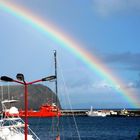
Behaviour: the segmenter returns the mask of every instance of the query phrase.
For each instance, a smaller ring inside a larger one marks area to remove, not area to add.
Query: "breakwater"
[[[116,109],[118,110],[112,109],[114,110],[110,109],[106,109],[100,110],[102,109],[98,110],[95,111],[101,111],[107,113],[107,116],[117,116],[115,117],[119,116],[117,117],[122,116],[131,116],[140,117],[140,108],[139,110],[129,109],[130,110],[122,109]],[[74,115],[79,116],[87,116],[87,113],[86,112],[90,111],[87,109],[82,109],[84,110],[80,109],[73,109],[75,110],[68,109],[64,109],[66,110],[61,110],[62,115],[65,116],[70,116]],[[115,112],[113,113],[110,112]]]

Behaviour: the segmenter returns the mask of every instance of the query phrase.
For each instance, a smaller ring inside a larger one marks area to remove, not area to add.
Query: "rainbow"
[[[47,36],[52,40],[59,44],[62,47],[70,51],[86,64],[87,66],[97,73],[101,75],[100,76],[105,78],[109,83],[115,87],[116,87],[119,85],[121,87],[117,88],[119,94],[125,98],[130,104],[133,107],[139,108],[140,107],[140,103],[134,93],[130,92],[124,85],[125,85],[122,80],[123,79],[120,79],[111,72],[98,58],[90,54],[87,50],[83,49],[82,45],[79,44],[81,43],[76,43],[76,41],[70,37],[64,34],[56,28],[57,27],[52,25],[54,24],[44,21],[42,19],[34,15],[26,9],[15,4],[9,2],[5,0],[0,0],[0,10],[2,10],[18,18],[31,26],[36,29],[43,33]]]

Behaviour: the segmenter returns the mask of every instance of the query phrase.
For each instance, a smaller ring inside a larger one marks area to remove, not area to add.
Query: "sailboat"
[[[97,111],[93,110],[93,109],[92,105],[90,111],[86,112],[87,115],[91,117],[106,117],[107,114],[106,113],[101,111]]]

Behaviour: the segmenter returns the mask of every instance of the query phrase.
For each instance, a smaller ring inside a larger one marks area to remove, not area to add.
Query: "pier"
[[[105,110],[107,109],[100,109],[100,110],[105,112],[109,112],[113,111],[116,112],[116,115],[114,115],[110,113],[111,114],[106,116],[116,116],[117,117],[122,116],[126,117],[124,116],[128,117],[126,116],[130,117],[134,117],[132,116],[136,117],[140,117],[140,109],[138,110],[132,110],[134,109],[130,110],[122,109],[124,110],[119,109],[121,110],[117,110],[113,109],[115,110],[109,109]],[[62,117],[63,116],[73,116],[71,115],[80,116],[87,116],[86,112],[90,110],[86,109],[73,109],[75,110],[68,109],[65,109],[61,110]]]
[[[85,116],[87,111],[89,110],[72,110],[68,109],[66,110],[61,110],[62,117],[63,116],[70,116],[74,115],[79,116]]]

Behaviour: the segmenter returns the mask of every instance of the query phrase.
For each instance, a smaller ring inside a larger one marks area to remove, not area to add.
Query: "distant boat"
[[[101,111],[96,111],[94,110],[93,112],[93,108],[92,105],[90,111],[86,112],[87,115],[91,117],[106,117],[107,115],[105,112]]]

